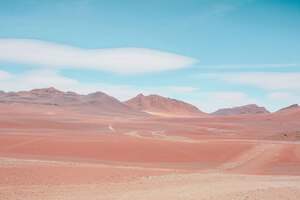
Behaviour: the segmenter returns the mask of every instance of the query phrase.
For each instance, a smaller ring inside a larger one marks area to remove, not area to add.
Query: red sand
[[[300,175],[300,144],[298,140],[272,140],[276,135],[286,132],[296,131],[300,129],[300,120],[294,114],[289,118],[285,112],[285,118],[277,115],[259,115],[254,117],[249,115],[226,117],[219,117],[203,116],[195,118],[147,117],[115,117],[86,114],[79,114],[62,107],[34,105],[10,104],[0,104],[0,185],[4,186],[13,185],[66,184],[75,184],[119,182],[129,181],[141,177],[164,174],[206,172],[238,173],[251,174]]]

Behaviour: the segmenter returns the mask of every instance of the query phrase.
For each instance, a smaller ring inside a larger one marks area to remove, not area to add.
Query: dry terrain
[[[127,116],[105,115],[89,112],[77,112],[72,108],[62,106],[19,103],[0,103],[0,199],[222,199],[300,199],[300,119],[299,110],[287,111],[270,114],[268,113],[252,115],[212,116],[205,114],[193,117],[134,115]]]

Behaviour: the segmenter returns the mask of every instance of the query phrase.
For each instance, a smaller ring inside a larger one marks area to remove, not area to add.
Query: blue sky
[[[222,107],[230,107],[253,103],[259,104],[273,111],[293,103],[300,103],[300,3],[296,1],[282,0],[176,0],[152,1],[114,0],[107,1],[85,0],[39,0],[0,0],[0,90],[14,91],[53,86],[65,91],[69,90],[84,93],[100,90],[121,100],[125,100],[139,93],[156,93],[173,98],[177,98],[194,104],[204,111],[210,112]]]

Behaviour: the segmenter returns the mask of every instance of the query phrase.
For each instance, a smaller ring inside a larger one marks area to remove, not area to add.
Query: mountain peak
[[[145,97],[145,95],[141,93],[136,96],[137,97]]]
[[[91,93],[86,96],[93,97],[99,97],[107,95],[106,94],[102,92],[98,91],[97,92]]]
[[[142,95],[144,94],[140,94],[135,97],[129,100],[124,102],[126,105],[134,109],[139,110],[146,112],[153,113],[165,114],[176,115],[197,115],[204,114],[198,108],[192,105],[185,102],[160,96],[156,94],[151,94],[147,96]]]
[[[57,89],[53,87],[48,87],[50,88],[46,88],[34,89],[28,92],[33,93],[48,93],[55,94],[59,94],[63,93],[62,91],[58,90]]]

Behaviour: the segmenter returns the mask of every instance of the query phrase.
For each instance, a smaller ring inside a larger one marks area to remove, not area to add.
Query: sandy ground
[[[6,178],[1,177],[1,182],[0,195],[1,199],[223,199],[299,199],[300,195],[300,176],[248,175],[220,173],[191,173],[180,171],[161,169],[147,169],[135,167],[123,167],[117,166],[113,167],[104,165],[94,164],[71,163],[48,161],[44,161],[13,159],[2,158],[0,160],[2,168],[14,168],[14,173],[10,174],[6,173]],[[10,180],[14,175],[19,173],[20,175],[13,177],[18,180]],[[33,168],[35,172],[29,170]]]
[[[208,116],[195,118],[161,117],[122,117],[102,116],[80,113],[75,113],[67,109],[55,106],[50,106],[10,104],[0,104],[0,199],[222,199],[300,199],[300,144],[297,133],[300,129],[300,117],[293,113],[292,117],[276,115],[270,115],[227,117],[212,117]]]
[[[105,184],[74,185],[62,186],[48,186],[26,187],[15,190],[9,188],[0,190],[5,194],[1,197],[4,199],[177,199],[219,199],[223,200],[236,199],[284,199],[288,200],[293,199],[299,199],[299,180],[283,180],[279,178],[270,180],[264,177],[243,177],[235,175],[228,176],[220,175],[205,175],[195,175],[198,179],[193,181],[189,180],[187,182],[186,177],[179,177],[183,180],[177,181],[165,180],[164,176],[154,182],[148,181],[141,181],[137,183],[121,184],[113,184],[109,185]],[[247,182],[244,178],[248,178]],[[222,184],[218,183],[222,180]],[[152,187],[154,183],[156,187]]]

